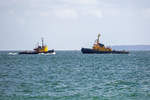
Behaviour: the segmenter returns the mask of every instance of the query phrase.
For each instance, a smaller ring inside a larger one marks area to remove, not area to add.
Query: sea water
[[[0,100],[150,100],[150,51],[131,51],[130,54],[83,54],[79,51],[56,51],[56,55],[18,55],[17,52],[5,51],[1,51],[0,54]]]

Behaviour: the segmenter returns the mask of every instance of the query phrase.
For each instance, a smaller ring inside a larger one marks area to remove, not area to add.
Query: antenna
[[[42,48],[44,45],[44,38],[43,37],[41,38],[42,42]]]
[[[37,42],[37,47],[39,47],[39,42]]]

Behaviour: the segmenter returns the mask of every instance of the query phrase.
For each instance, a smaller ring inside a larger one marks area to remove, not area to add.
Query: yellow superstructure
[[[48,46],[44,46],[43,48],[43,52],[47,52],[48,50]]]
[[[48,46],[44,45],[44,41],[42,37],[42,46],[38,45],[38,47],[34,49],[36,52],[41,53],[48,52]]]
[[[112,49],[104,46],[104,45],[99,42],[100,34],[98,34],[98,37],[95,42],[93,46],[93,50],[100,51],[112,51]]]
[[[48,46],[42,46],[42,47],[37,49],[38,52],[47,52],[48,50]]]

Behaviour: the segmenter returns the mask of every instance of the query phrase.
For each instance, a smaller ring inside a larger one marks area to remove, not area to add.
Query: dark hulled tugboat
[[[98,34],[98,37],[95,42],[93,46],[93,48],[82,48],[81,51],[83,54],[127,54],[130,52],[127,51],[123,51],[125,50],[120,51],[112,50],[111,48],[103,46],[105,45],[103,44],[102,44],[99,42],[100,34]]]
[[[38,54],[42,53],[47,54],[55,54],[55,52],[52,48],[52,50],[48,50],[48,46],[46,45],[44,45],[44,39],[42,37],[42,45],[41,47],[38,43],[38,47],[37,47],[32,51],[27,51],[19,52],[19,54]]]

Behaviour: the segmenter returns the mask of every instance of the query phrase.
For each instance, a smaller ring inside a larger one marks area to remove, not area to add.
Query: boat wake
[[[12,52],[7,53],[10,55],[17,55],[19,53]]]
[[[57,53],[55,52],[51,53],[39,53],[39,55],[55,55]]]

